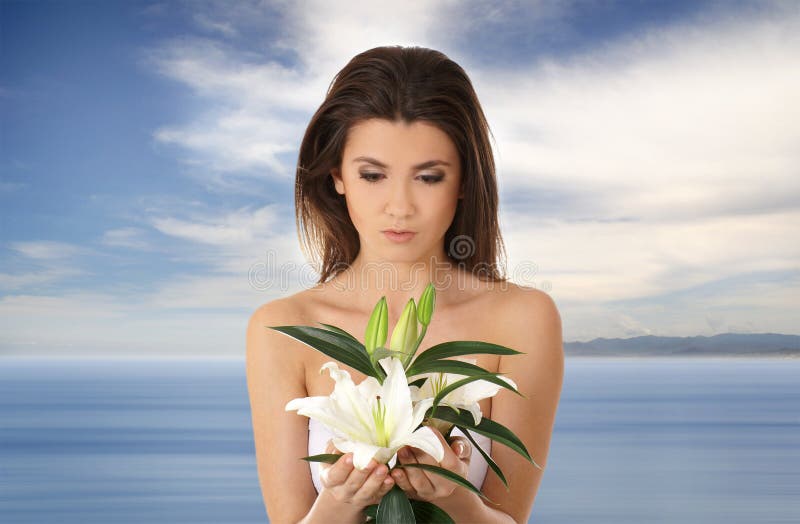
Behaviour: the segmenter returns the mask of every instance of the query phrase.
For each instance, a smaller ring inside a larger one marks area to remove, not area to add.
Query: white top
[[[309,456],[325,453],[327,442],[334,437],[325,425],[314,419],[309,418],[308,451]],[[488,469],[488,464],[481,454],[473,448],[467,478],[476,488],[481,489]],[[490,456],[492,440],[487,437],[474,432],[470,432],[478,445]],[[313,483],[317,492],[321,491],[322,487],[319,475],[319,462],[309,462]],[[457,428],[453,428],[450,436],[466,436]],[[395,465],[396,456],[389,463],[390,468]]]

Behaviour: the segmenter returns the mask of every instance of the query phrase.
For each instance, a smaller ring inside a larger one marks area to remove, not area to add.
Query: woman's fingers
[[[354,468],[352,464],[352,453],[348,453],[340,457],[337,462],[321,470],[320,476],[324,483],[328,487],[337,486],[346,482]]]
[[[468,464],[470,463],[472,454],[472,446],[466,437],[455,436],[450,441],[450,447],[458,458],[462,461]]]
[[[415,467],[410,467],[401,469],[412,489],[421,495],[426,493],[430,493],[434,491],[434,487],[425,471],[423,469]],[[399,459],[402,464],[408,464],[421,463],[426,464],[439,465],[429,454],[417,450],[407,445],[405,448],[401,448],[399,455]]]
[[[372,472],[378,465],[374,459],[371,459],[365,470],[360,470],[356,468],[353,468],[343,486],[349,495],[354,496],[359,491],[366,480],[372,473]]]
[[[415,494],[415,489],[411,484],[405,472],[410,468],[396,468],[392,472],[391,476],[397,485],[401,489],[409,494]],[[398,462],[402,464],[402,462],[398,457]]]
[[[373,503],[379,501],[392,487],[394,483],[391,477],[387,475],[389,468],[385,465],[381,464],[374,468],[370,475],[366,479],[360,488],[358,496],[367,503]]]
[[[402,448],[398,454],[398,463],[403,464],[411,464],[415,463],[435,465],[449,470],[466,478],[472,453],[472,447],[466,437],[452,437],[449,443],[440,436],[445,452],[442,462],[438,462],[429,454],[411,447]],[[415,467],[398,468],[391,473],[398,486],[412,496],[417,496],[424,499],[440,496],[444,496],[451,491],[455,486],[452,482],[437,475]],[[411,454],[403,453],[407,451]]]

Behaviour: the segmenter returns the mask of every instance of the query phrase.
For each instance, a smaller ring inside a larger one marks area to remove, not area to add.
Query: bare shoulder
[[[510,322],[517,326],[527,326],[550,330],[561,330],[561,318],[556,304],[553,298],[545,292],[534,288],[523,286],[510,282],[505,282],[492,292],[493,309],[501,313],[505,323]]]
[[[257,320],[272,326],[291,324],[302,316],[302,301],[299,294],[292,295],[271,300],[258,307],[251,316],[251,320]]]
[[[554,299],[550,295],[543,291],[537,289],[513,284],[509,298],[509,302],[515,311],[524,316],[525,320],[531,321],[531,314],[540,321],[547,322],[560,322],[560,315]]]
[[[279,364],[285,368],[292,368],[295,372],[292,376],[299,379],[303,377],[302,371],[303,365],[298,349],[302,345],[290,337],[270,327],[297,325],[303,324],[305,313],[302,300],[298,299],[299,294],[289,296],[278,298],[265,303],[258,307],[251,315],[247,326],[246,343],[246,360],[248,373],[252,367],[261,370]]]
[[[501,367],[512,362],[523,367],[543,365],[547,362],[551,366],[563,361],[563,340],[561,315],[554,300],[549,294],[537,289],[509,283],[505,290],[499,291],[495,309],[503,318],[502,333],[498,334],[505,341],[504,345],[525,352],[525,357],[517,356],[501,357]]]

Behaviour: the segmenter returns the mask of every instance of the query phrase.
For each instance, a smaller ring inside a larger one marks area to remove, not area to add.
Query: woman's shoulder
[[[547,293],[538,289],[509,282],[503,282],[495,285],[488,293],[490,302],[480,308],[484,311],[491,311],[491,315],[495,318],[502,319],[497,325],[504,339],[509,337],[517,344],[522,343],[532,332],[549,337],[561,332],[561,323],[560,314],[553,298]]]
[[[276,298],[262,304],[254,311],[253,316],[272,325],[289,325],[300,324],[308,314],[311,296],[309,294],[309,290],[303,290],[290,295]]]
[[[487,285],[485,295],[492,301],[494,306],[501,308],[504,313],[509,314],[517,313],[523,315],[530,314],[532,311],[541,312],[549,310],[550,312],[557,311],[556,304],[549,294],[541,290],[531,287],[525,286],[508,281],[490,283]]]

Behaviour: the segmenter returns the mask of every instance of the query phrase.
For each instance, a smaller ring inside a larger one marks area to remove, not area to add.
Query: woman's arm
[[[364,519],[361,508],[338,502],[324,490],[318,497],[312,482],[308,463],[300,459],[308,454],[308,419],[293,412],[285,412],[285,406],[291,399],[307,396],[300,344],[286,336],[264,326],[292,325],[297,323],[285,298],[266,304],[253,313],[248,323],[246,339],[246,369],[259,481],[269,519],[272,524],[321,523],[339,522],[346,523],[361,523]]]
[[[510,429],[524,444],[532,457],[542,468],[546,468],[546,461],[563,381],[564,361],[561,319],[554,301],[545,293],[531,288],[521,288],[509,294],[509,298],[501,310],[503,333],[498,343],[522,351],[524,355],[501,356],[498,370],[516,382],[519,391],[527,398],[521,397],[503,389],[492,399],[490,418]],[[493,443],[491,456],[503,472],[509,485],[509,492],[496,475],[489,470],[481,492],[497,504],[496,509],[510,515],[516,523],[524,523],[528,521],[544,471],[537,468],[502,444]]]

